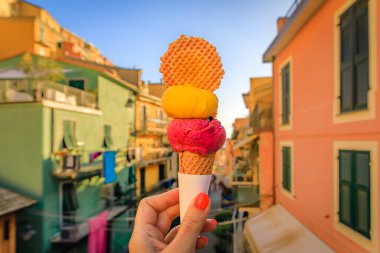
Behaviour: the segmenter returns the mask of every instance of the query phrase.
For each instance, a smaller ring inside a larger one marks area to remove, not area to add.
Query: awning
[[[253,134],[255,135],[252,135],[240,141],[233,146],[233,150],[237,149],[243,146],[248,143],[252,142],[253,141],[259,137],[257,134]]]
[[[246,238],[253,252],[262,253],[296,253],[300,252],[315,253],[334,253],[334,251],[315,235],[311,232],[293,216],[281,205],[276,205],[264,211],[246,222],[244,232]]]

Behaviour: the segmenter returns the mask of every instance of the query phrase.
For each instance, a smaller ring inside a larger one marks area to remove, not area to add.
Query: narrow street
[[[225,253],[246,253],[240,250],[244,250],[244,237],[242,233],[243,224],[235,224],[234,228],[238,230],[238,231],[235,230],[232,236],[226,238],[229,239],[220,239],[213,233],[206,234],[209,239],[208,245],[203,249],[198,252],[203,253],[221,253],[220,248],[222,247]],[[220,187],[215,187],[211,184],[209,193],[211,201],[211,209],[209,217],[214,218],[216,214],[223,210],[234,210],[230,208],[226,209],[226,208],[222,209],[222,191]],[[235,251],[234,249],[234,245],[233,238],[235,238]]]

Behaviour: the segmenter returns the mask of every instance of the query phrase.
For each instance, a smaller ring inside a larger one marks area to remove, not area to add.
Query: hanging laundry
[[[107,231],[108,215],[108,211],[104,211],[97,216],[93,218],[89,219],[88,223],[89,227],[88,242],[87,252],[90,253],[106,253],[107,239]]]
[[[116,163],[115,164],[116,152],[114,151],[105,151],[103,155],[103,175],[105,178],[105,183],[110,183],[116,181],[116,175],[115,171]]]
[[[90,155],[90,162],[92,162],[101,155],[104,153],[100,151],[96,152],[90,153],[89,157]]]

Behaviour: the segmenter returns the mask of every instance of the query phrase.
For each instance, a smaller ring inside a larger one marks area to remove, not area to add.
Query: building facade
[[[44,9],[31,3],[20,0],[7,0],[0,3],[0,28],[1,32],[0,37],[1,44],[0,49],[0,59],[6,58],[26,52],[51,58],[64,57],[69,57],[99,63],[97,64],[112,65],[112,63],[105,57],[101,53],[94,45],[86,41],[77,35],[64,28]]]
[[[42,76],[30,76],[18,67],[24,56],[20,55],[0,62],[0,144],[0,184],[38,201],[36,205],[25,209],[19,218],[27,221],[31,228],[37,233],[27,241],[17,237],[17,250],[22,253],[27,247],[29,252],[59,252],[75,247],[78,252],[85,252],[88,244],[91,222],[99,218],[99,214],[106,212],[107,232],[107,252],[117,252],[127,245],[130,231],[126,225],[125,230],[113,229],[121,221],[114,218],[124,214],[127,205],[132,205],[135,177],[135,157],[132,151],[135,146],[135,103],[138,87],[115,77],[98,66],[86,65],[82,62],[54,61],[64,72],[64,80],[47,80]],[[38,64],[42,57],[32,55],[32,61]]]
[[[273,63],[274,119],[275,145],[275,171],[276,203],[281,205],[336,252],[380,252],[379,187],[379,166],[380,116],[380,95],[378,87],[379,73],[380,5],[379,0],[304,1],[300,2],[287,17],[279,19],[279,32],[265,53],[264,61]]]
[[[173,153],[168,141],[166,128],[169,120],[161,107],[161,99],[164,89],[164,84],[148,84],[140,81],[139,85],[140,89],[136,102],[136,147],[141,148],[141,158],[137,166],[136,174],[137,180],[137,192],[143,196],[148,193],[169,187],[168,184],[172,185],[177,178],[178,164],[176,157]]]
[[[227,153],[226,166],[231,171],[231,185],[235,188],[236,194],[236,202],[240,205],[260,208],[255,211],[269,207],[273,204],[273,134],[272,107],[272,78],[267,77],[250,78],[250,91],[243,94],[243,98],[245,105],[249,112],[249,116],[246,118],[236,119],[233,127],[234,131],[227,143],[226,152]]]
[[[246,107],[249,111],[249,123],[251,131],[249,136],[246,137],[244,141],[236,144],[235,147],[244,146],[249,145],[249,156],[248,163],[252,169],[252,183],[259,186],[260,200],[260,208],[264,209],[273,205],[273,194],[274,196],[273,185],[273,122],[272,118],[273,102],[272,77],[258,77],[250,79],[250,91],[242,95]]]

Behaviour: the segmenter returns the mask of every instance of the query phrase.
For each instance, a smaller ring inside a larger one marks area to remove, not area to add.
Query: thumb
[[[175,238],[170,245],[173,250],[177,250],[177,252],[181,252],[186,253],[195,251],[198,237],[205,223],[208,214],[210,210],[210,199],[208,195],[204,193],[199,193],[193,200],[189,206],[185,215],[182,221],[178,232]]]

